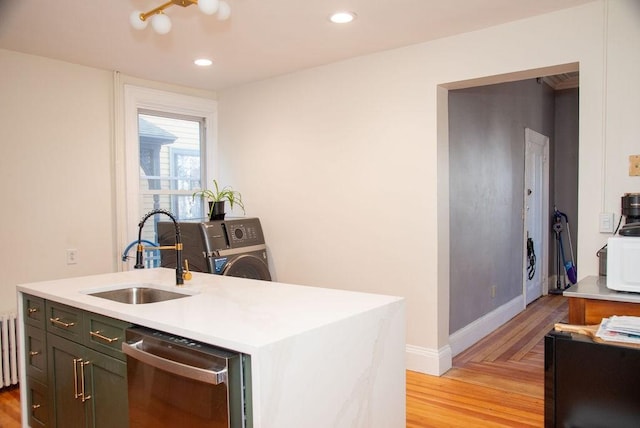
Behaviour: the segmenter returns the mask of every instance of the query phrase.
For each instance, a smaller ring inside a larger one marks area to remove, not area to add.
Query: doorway
[[[529,128],[525,128],[525,175],[524,198],[524,238],[526,245],[524,256],[523,290],[525,303],[527,306],[547,292],[548,273],[549,223],[546,215],[549,211],[549,137],[539,133]]]
[[[527,301],[532,301],[537,294],[530,293],[527,300],[523,274],[527,240],[524,225],[525,146],[523,136],[525,128],[534,129],[549,137],[549,153],[546,159],[549,171],[547,206],[540,208],[540,232],[536,232],[539,242],[534,248],[537,258],[536,270],[542,283],[539,287],[544,295],[552,273],[548,261],[554,257],[546,222],[551,218],[548,209],[559,197],[564,202],[569,201],[568,193],[573,195],[577,212],[578,92],[578,64],[570,64],[553,69],[554,73],[543,70],[530,70],[517,75],[494,76],[486,79],[453,83],[443,86],[443,106],[447,105],[448,130],[445,134],[448,154],[449,246],[448,290],[449,300],[449,342],[454,356],[498,327],[524,309]],[[467,141],[461,146],[456,141],[460,136],[460,128],[464,128]],[[461,103],[451,98],[459,92],[468,97]],[[535,72],[545,77],[540,78],[535,78]],[[543,260],[547,261],[546,267],[542,267]]]

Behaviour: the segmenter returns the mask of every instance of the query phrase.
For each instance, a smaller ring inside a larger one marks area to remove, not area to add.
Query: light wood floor
[[[544,421],[544,335],[553,328],[554,323],[568,320],[568,306],[567,297],[550,295],[536,300],[523,312],[484,339],[454,358],[452,369],[439,378],[407,371],[407,427],[543,427]]]
[[[472,347],[454,358],[453,368],[441,377],[429,376],[407,370],[407,427],[543,427],[543,406],[544,402],[543,361],[544,355],[543,338],[556,322],[567,319],[568,307],[567,298],[549,295],[534,302],[522,313]],[[0,390],[0,428],[20,428],[19,391],[16,387]]]
[[[0,390],[0,428],[20,428],[20,393],[18,387],[11,387]]]

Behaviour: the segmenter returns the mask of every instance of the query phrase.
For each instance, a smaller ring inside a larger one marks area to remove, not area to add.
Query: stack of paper
[[[640,317],[630,316],[611,316],[613,317],[603,319],[597,332],[596,336],[606,341],[611,341],[631,343],[636,343],[640,344]]]

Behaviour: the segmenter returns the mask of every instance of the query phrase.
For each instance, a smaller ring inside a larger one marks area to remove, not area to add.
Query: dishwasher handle
[[[215,385],[227,382],[227,367],[218,371],[205,369],[185,364],[175,361],[167,359],[140,349],[143,341],[141,340],[130,344],[122,342],[122,351],[127,355],[132,358],[161,370],[183,377],[210,384]]]

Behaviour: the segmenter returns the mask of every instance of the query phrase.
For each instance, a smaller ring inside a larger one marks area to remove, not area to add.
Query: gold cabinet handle
[[[111,338],[105,336],[101,334],[102,333],[98,330],[96,331],[90,331],[90,335],[97,338],[102,340],[108,343],[112,343],[118,341],[119,339],[119,337]]]
[[[75,399],[79,398],[78,385],[77,363],[83,361],[80,359],[75,359],[74,357],[73,362],[73,366],[74,386],[74,397]]]
[[[81,370],[81,393],[80,391],[81,400],[83,403],[90,399],[91,399],[91,395],[86,395],[85,386],[85,382],[84,369],[86,365],[90,364],[90,362],[88,361],[83,361],[85,362],[81,362],[80,366]]]
[[[35,410],[41,407],[41,405],[39,404],[32,404],[32,407],[31,405],[32,410]]]
[[[69,323],[61,321],[59,317],[55,317],[57,318],[50,318],[50,322],[57,325],[67,328],[74,326],[75,324],[76,323],[72,322]]]
[[[38,308],[33,308],[29,307],[28,309],[28,313],[31,314],[36,313],[34,312],[38,312]]]
[[[90,364],[90,361],[83,361],[83,359],[77,359],[73,358],[74,382],[74,398],[80,398],[83,403],[91,398],[91,395],[86,395],[85,386],[85,378],[84,369],[86,365]],[[78,365],[80,368],[80,372],[78,375]],[[80,383],[80,386],[77,384]]]
[[[40,351],[30,351],[29,354],[30,357],[33,357],[40,354]]]

